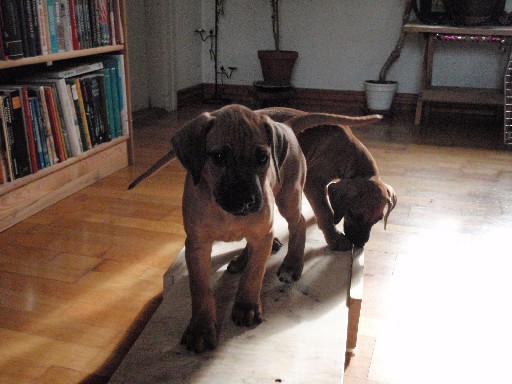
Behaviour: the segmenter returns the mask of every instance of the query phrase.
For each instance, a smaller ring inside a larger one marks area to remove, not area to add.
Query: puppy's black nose
[[[239,208],[234,211],[233,214],[240,216],[246,215],[256,211],[258,210],[256,197],[253,195],[251,195],[246,197],[246,201],[240,203]]]
[[[256,203],[256,199],[254,195],[252,195],[248,197],[248,201],[244,203],[243,210],[246,211],[251,211],[254,207]]]

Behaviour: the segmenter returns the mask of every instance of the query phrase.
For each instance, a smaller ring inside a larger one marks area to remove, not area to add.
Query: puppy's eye
[[[209,156],[213,164],[217,167],[222,167],[226,166],[227,160],[227,156],[222,152],[213,152],[209,154]]]
[[[259,166],[263,166],[266,165],[269,160],[269,154],[265,151],[258,151],[256,155],[256,161]]]

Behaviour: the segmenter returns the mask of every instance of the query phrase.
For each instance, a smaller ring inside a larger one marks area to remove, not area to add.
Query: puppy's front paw
[[[342,233],[340,232],[336,232],[336,235],[327,240],[328,245],[331,250],[334,251],[347,251],[352,249],[352,244],[348,238]]]
[[[192,318],[189,323],[189,324],[182,337],[181,344],[185,344],[189,351],[193,351],[197,353],[202,353],[208,350],[214,349],[217,345],[218,341],[218,332],[216,324],[213,319],[204,319],[206,318],[196,319]]]
[[[240,326],[250,326],[261,323],[263,319],[262,312],[262,307],[261,303],[253,303],[235,302],[232,311],[232,319],[234,323]]]
[[[291,283],[300,279],[302,273],[303,267],[303,263],[295,263],[297,262],[291,263],[287,262],[286,257],[285,259],[278,269],[277,274],[280,281],[286,283]]]

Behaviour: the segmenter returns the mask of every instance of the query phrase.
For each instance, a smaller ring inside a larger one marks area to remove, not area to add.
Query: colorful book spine
[[[12,167],[11,149],[12,141],[10,130],[7,119],[7,112],[9,100],[7,96],[0,95],[0,117],[1,129],[0,136],[3,138],[0,141],[0,154],[2,157],[4,169],[4,178],[6,182],[13,181],[14,177]]]
[[[48,13],[47,4],[46,0],[37,0],[37,7],[39,23],[39,37],[41,49],[41,54],[44,55],[48,54],[51,50],[49,47],[49,36]]]
[[[117,138],[122,136],[122,129],[120,112],[119,95],[119,89],[117,69],[115,68],[109,68],[110,72],[110,76],[112,88],[111,90],[112,96],[112,103],[114,120],[115,136],[113,136]]]
[[[79,78],[75,78],[73,81],[73,91],[76,92],[77,104],[78,105],[77,112],[80,116],[84,127],[85,134],[89,148],[91,148],[94,146],[93,141],[91,137],[91,132],[90,128],[88,124],[87,117],[85,110],[84,101],[83,97]]]
[[[66,158],[61,131],[55,100],[53,99],[53,95],[51,87],[44,87],[44,92],[49,115],[52,135],[57,158],[61,162],[65,160]]]
[[[72,46],[74,50],[79,50],[80,46],[78,37],[77,18],[75,7],[75,0],[68,0],[68,5],[70,17],[70,24],[71,32]]]
[[[24,122],[20,90],[12,88],[2,88],[0,91],[3,95],[7,97],[8,102],[6,106],[4,119],[6,118],[9,134],[13,174],[15,179],[21,178],[30,174],[30,161],[28,152],[26,135],[24,127]]]
[[[31,112],[32,123],[34,139],[35,143],[37,160],[39,169],[44,169],[46,166],[41,140],[39,124],[39,119],[40,119],[38,106],[37,105],[38,101],[38,97],[30,97],[29,100]]]
[[[22,0],[2,0],[0,3],[0,9],[2,18],[3,34],[3,43],[5,54],[9,59],[18,59],[24,57],[21,28],[16,2]]]
[[[48,19],[50,42],[49,47],[51,53],[59,53],[59,44],[57,34],[57,24],[55,8],[55,0],[47,0],[47,9]]]
[[[96,0],[97,2],[98,17],[99,29],[99,45],[104,46],[110,44],[110,16],[108,0]]]
[[[114,117],[112,91],[112,83],[110,77],[110,69],[104,69],[99,72],[104,76],[100,79],[101,91],[102,95],[103,109],[106,113],[105,120],[107,124],[107,129],[109,140],[116,138],[116,134]]]
[[[21,93],[22,110],[24,118],[24,125],[26,136],[28,150],[30,163],[31,173],[35,173],[39,170],[37,162],[37,158],[35,146],[33,129],[32,124],[32,119],[30,113],[30,111],[28,91],[26,86],[20,87]]]

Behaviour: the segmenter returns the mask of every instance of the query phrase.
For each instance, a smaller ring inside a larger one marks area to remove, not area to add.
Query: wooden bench
[[[434,102],[444,102],[466,104],[488,105],[493,106],[502,106],[504,102],[502,89],[474,88],[435,86],[432,85],[432,78],[434,58],[435,39],[458,42],[460,41],[487,42],[496,42],[502,44],[506,47],[511,46],[512,32],[512,27],[490,26],[468,27],[459,27],[443,25],[428,25],[417,22],[411,22],[404,25],[403,29],[405,33],[414,33],[423,34],[427,37],[426,42],[420,87],[416,108],[415,125],[420,125],[425,103]]]
[[[180,343],[181,336],[187,325],[191,315],[191,307],[187,271],[183,249],[164,277],[164,291],[162,303],[111,379],[110,383],[297,383],[343,383],[345,352],[354,350],[357,340],[357,331],[362,295],[364,253],[362,249],[351,252],[332,252],[327,247],[309,206],[305,200],[304,212],[308,225],[304,272],[300,280],[292,284],[283,284],[276,278],[276,271],[286,253],[287,225],[281,217],[276,218],[275,231],[285,245],[280,251],[270,257],[262,289],[262,297],[265,319],[261,324],[252,328],[238,327],[231,320],[230,315],[240,276],[229,274],[226,270],[227,262],[244,248],[244,242],[214,244],[212,256],[212,285],[217,299],[218,313],[222,322],[219,344],[215,350],[199,355],[189,352]]]

